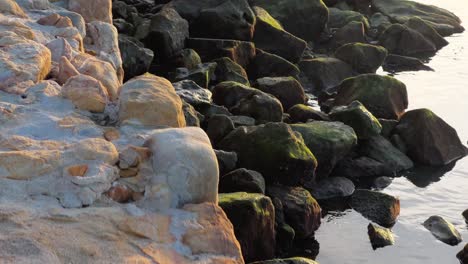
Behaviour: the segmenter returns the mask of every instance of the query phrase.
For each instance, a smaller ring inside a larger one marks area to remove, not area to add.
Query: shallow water
[[[367,228],[369,221],[356,212],[350,210],[343,213],[338,213],[327,215],[317,233],[316,238],[320,244],[320,252],[316,260],[323,264],[361,264],[365,263],[380,264],[393,264],[397,263],[406,264],[455,264],[459,263],[455,256],[468,241],[468,228],[460,214],[468,207],[468,157],[458,161],[453,169],[447,172],[439,172],[431,175],[427,172],[394,179],[392,183],[384,192],[399,197],[401,201],[401,213],[397,223],[393,228],[396,241],[394,246],[373,250],[368,239]],[[462,142],[467,143],[468,136],[468,31],[462,34],[453,36],[448,38],[449,44],[435,55],[428,65],[433,68],[435,72],[407,72],[399,73],[395,76],[407,85],[409,97],[410,109],[423,108],[429,108],[457,130]],[[464,241],[457,246],[453,247],[438,241],[421,225],[427,218],[435,214],[443,216],[454,224],[463,236]],[[429,0],[419,2],[440,6],[454,12],[464,21],[466,27],[468,19],[468,5],[458,0],[447,0],[443,1]]]

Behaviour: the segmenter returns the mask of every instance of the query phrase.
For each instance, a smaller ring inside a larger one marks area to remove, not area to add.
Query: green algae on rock
[[[392,233],[390,229],[380,227],[371,223],[369,223],[368,228],[368,233],[371,244],[374,250],[378,248],[381,248],[392,245],[395,243],[394,238]]]
[[[382,129],[382,126],[377,118],[371,113],[358,101],[354,101],[347,106],[338,106],[332,109],[332,110],[329,114],[330,118],[335,121],[339,121],[353,128],[357,136],[361,139],[365,139],[380,134]]]
[[[384,47],[373,45],[361,43],[350,43],[342,46],[335,51],[335,57],[347,63],[353,67],[358,73],[375,73],[377,70],[384,62],[388,52]]]

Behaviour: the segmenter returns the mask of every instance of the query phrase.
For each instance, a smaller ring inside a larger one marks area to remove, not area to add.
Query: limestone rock
[[[112,4],[112,0],[99,0],[95,1],[79,0],[69,0],[68,5],[68,10],[78,13],[83,16],[83,17],[87,23],[94,21],[100,21],[112,24],[112,10],[111,12]]]
[[[63,87],[62,92],[63,96],[68,99],[72,101],[74,105],[80,109],[98,113],[100,112],[104,112],[106,105],[108,101],[108,97],[107,90],[103,87],[99,81],[90,76],[80,74],[72,77],[67,80]]]

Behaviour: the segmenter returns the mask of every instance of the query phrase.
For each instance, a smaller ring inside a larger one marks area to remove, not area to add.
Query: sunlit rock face
[[[170,82],[163,78],[149,75],[140,76],[123,85],[124,75],[118,42],[118,34],[111,22],[111,0],[93,1],[0,0],[0,186],[0,215],[5,216],[0,224],[0,259],[18,263],[40,262],[45,263],[244,263],[239,243],[235,238],[232,225],[217,203],[218,169],[217,160],[207,135],[200,128],[185,128],[185,121],[181,100]],[[157,130],[161,126],[174,128]]]

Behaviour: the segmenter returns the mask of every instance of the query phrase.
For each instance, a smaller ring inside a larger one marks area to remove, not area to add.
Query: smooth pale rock
[[[443,120],[430,110],[426,109],[418,109],[407,112],[403,116],[396,128],[396,133],[400,135],[408,149],[408,154],[415,162],[432,166],[443,166],[465,156],[467,152],[455,130]]]
[[[235,192],[237,193],[220,194],[219,205],[226,213],[229,219],[233,224],[236,237],[240,243],[245,261],[249,262],[264,259],[269,259],[274,257],[275,244],[276,244],[274,227],[275,223],[275,210],[270,198],[261,194],[250,194],[243,192]]]
[[[84,18],[87,23],[94,21],[100,21],[112,24],[112,0],[98,0],[94,1],[82,0],[68,0],[68,8],[69,10],[80,14]]]
[[[400,200],[397,198],[387,194],[379,192],[361,189],[357,189],[354,193],[351,198],[351,202],[350,204],[353,209],[360,213],[365,217],[374,222],[382,226],[387,227],[392,227],[395,223],[400,213]]]
[[[28,180],[45,175],[57,169],[62,163],[60,151],[36,150],[38,151],[8,151],[0,153],[0,178],[6,178],[16,180]]]
[[[122,122],[136,120],[142,124],[148,126],[161,126],[184,127],[186,123],[182,108],[182,102],[171,83],[166,79],[149,74],[146,74],[132,79],[126,83],[122,88],[120,99],[119,120]]]
[[[0,13],[4,14],[5,13],[16,16],[25,18],[27,16],[21,8],[16,2],[17,1],[9,0],[1,0],[0,3]]]
[[[57,82],[61,84],[62,84],[66,83],[69,78],[79,75],[80,73],[75,67],[69,60],[66,56],[62,56],[59,61],[59,71],[57,75]]]
[[[106,105],[108,101],[108,97],[107,90],[103,87],[99,81],[90,76],[81,74],[72,77],[67,80],[62,89],[62,93],[64,97],[72,101],[74,105],[80,109],[89,111],[94,112],[104,112]]]
[[[205,132],[199,128],[193,127],[176,128],[156,130],[145,144],[152,151],[151,165],[154,171],[153,175],[151,175],[146,186],[145,196],[140,205],[151,210],[162,210],[168,208],[180,207],[189,203],[217,202],[218,185],[219,177],[217,160],[209,139]]]
[[[430,231],[436,238],[445,243],[454,246],[459,244],[463,240],[460,234],[453,224],[444,219],[443,217],[435,215],[428,218],[424,223],[424,227]]]
[[[371,244],[374,250],[378,248],[381,248],[392,245],[395,243],[394,238],[392,233],[390,229],[380,227],[371,223],[368,226],[368,233]]]
[[[113,165],[117,163],[119,155],[116,147],[112,143],[100,138],[89,138],[67,147],[65,155],[71,159],[80,160],[96,160],[104,162]]]

